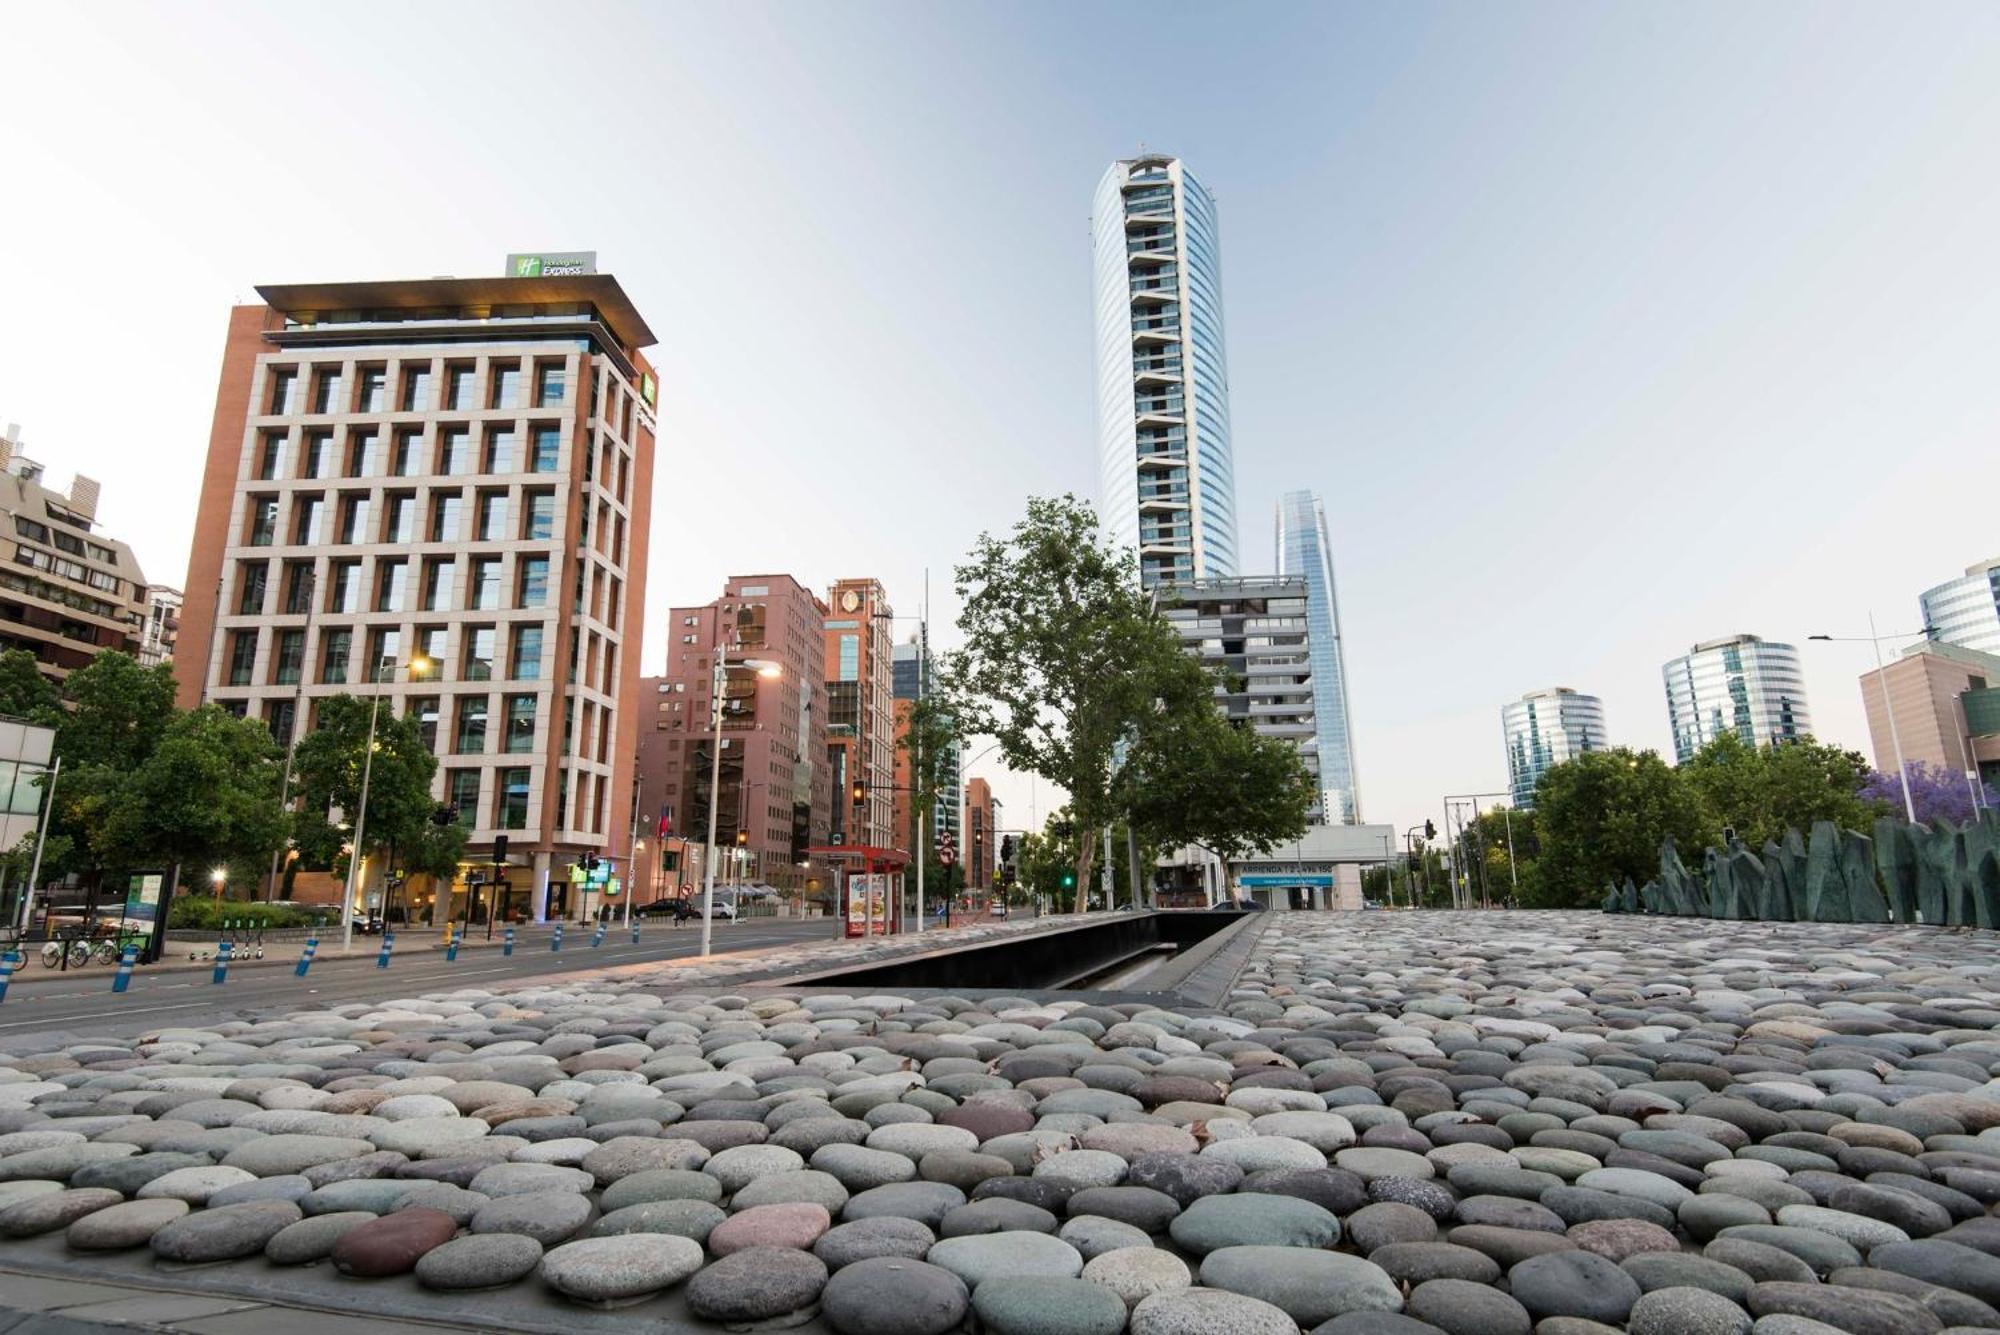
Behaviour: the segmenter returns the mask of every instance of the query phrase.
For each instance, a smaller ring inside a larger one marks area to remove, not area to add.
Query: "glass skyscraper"
[[[1235,575],[1238,551],[1216,210],[1213,198],[1177,158],[1150,155],[1112,164],[1096,187],[1092,215],[1101,520],[1112,541],[1137,550],[1145,586]]]
[[[1926,590],[1920,596],[1923,616],[1933,638],[1992,654],[2000,654],[2000,558],[1968,567],[1963,576]]]
[[[1688,654],[1665,663],[1663,675],[1677,763],[1685,763],[1710,741],[1731,730],[1752,746],[1793,742],[1812,733],[1799,657],[1792,645],[1764,641],[1753,635],[1739,635],[1695,644]]]
[[[1307,592],[1308,652],[1311,666],[1316,726],[1315,745],[1325,823],[1358,824],[1362,820],[1355,769],[1346,672],[1335,579],[1323,505],[1311,491],[1287,492],[1278,503],[1276,525],[1277,570],[1280,577],[1303,577]]]
[[[1532,808],[1539,779],[1549,768],[1588,752],[1605,750],[1608,746],[1603,708],[1599,698],[1564,687],[1533,691],[1503,706],[1503,729],[1513,803],[1516,808]]]

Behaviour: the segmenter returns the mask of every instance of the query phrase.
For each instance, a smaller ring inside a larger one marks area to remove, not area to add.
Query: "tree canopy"
[[[1711,826],[1697,791],[1655,752],[1618,748],[1584,754],[1547,770],[1537,787],[1535,811],[1542,849],[1529,903],[1536,907],[1576,906],[1600,900],[1605,885],[1629,878],[1641,883],[1658,872],[1660,844],[1670,834],[1684,850],[1702,847]]]
[[[391,708],[376,714],[374,759],[367,773],[369,789],[363,836],[370,848],[392,845],[407,858],[426,840],[437,805],[429,790],[438,765],[414,716],[396,716]],[[295,782],[303,811],[318,815],[338,806],[350,828],[359,810],[371,710],[371,700],[342,693],[320,699],[317,728],[302,738],[294,749]]]

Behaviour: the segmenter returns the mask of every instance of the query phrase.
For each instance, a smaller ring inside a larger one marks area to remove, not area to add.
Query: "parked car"
[[[674,910],[674,921],[679,922],[700,918],[704,897],[698,892],[678,901]],[[736,917],[735,907],[732,901],[717,894],[713,900],[710,914],[711,918],[732,919]]]

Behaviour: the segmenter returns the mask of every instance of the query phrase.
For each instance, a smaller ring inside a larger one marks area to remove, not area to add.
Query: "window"
[[[546,407],[558,405],[564,402],[566,393],[566,368],[559,364],[544,364],[537,367],[536,407]]]
[[[456,810],[460,824],[469,828],[476,825],[480,798],[481,775],[478,769],[449,771],[447,785],[448,803]]]
[[[298,629],[289,629],[279,632],[273,678],[274,683],[284,685],[296,684],[301,681],[305,651],[305,631]]]
[[[499,608],[501,604],[501,562],[499,558],[478,558],[471,562],[467,604],[470,609],[491,610]]]
[[[398,431],[396,437],[392,473],[397,476],[416,476],[422,473],[422,453],[421,430]]]
[[[488,407],[498,409],[520,408],[521,371],[518,364],[493,363],[491,367],[491,381],[492,391]]]
[[[474,470],[470,431],[462,427],[441,431],[437,473],[446,476],[465,475]]]
[[[553,473],[558,471],[560,454],[560,434],[558,428],[551,426],[538,426],[533,429],[530,471],[538,473]]]
[[[463,635],[464,657],[461,678],[467,681],[486,681],[491,679],[496,647],[497,628],[490,626],[467,627]]]
[[[268,576],[268,566],[262,561],[239,564],[239,590],[236,610],[239,615],[262,614],[266,595]]]
[[[471,366],[460,364],[449,367],[447,371],[447,407],[454,411],[470,411],[473,407],[474,370]]]
[[[503,744],[504,750],[512,755],[532,753],[536,723],[537,701],[534,695],[515,695],[507,697],[506,732]]]
[[[446,653],[447,629],[442,626],[423,626],[415,629],[413,645],[414,651],[436,665],[442,665],[445,661]],[[426,676],[438,675],[435,670]]]
[[[323,526],[324,501],[322,497],[315,495],[302,497],[296,500],[292,537],[293,545],[317,545],[324,539]]]
[[[399,559],[377,562],[376,574],[374,611],[404,611],[407,595],[408,561]]]
[[[496,772],[497,783],[495,823],[498,828],[508,830],[527,829],[530,785],[530,768],[520,767],[502,769]]]
[[[274,415],[292,414],[298,411],[298,375],[294,368],[274,368],[269,372],[268,381],[270,392],[267,411]]]
[[[462,754],[483,754],[485,749],[489,704],[489,697],[481,696],[457,696],[456,706],[457,710],[453,751]]]
[[[507,428],[498,428],[487,431],[483,472],[490,474],[504,474],[514,471],[515,443],[515,432]]]
[[[428,364],[404,367],[400,409],[405,412],[424,411],[432,408],[432,373]]]
[[[332,433],[323,431],[307,433],[300,461],[299,477],[313,479],[329,478],[333,475]]]
[[[273,738],[280,746],[289,746],[296,726],[297,702],[291,699],[274,699],[267,703],[266,720]]]
[[[555,537],[555,494],[549,490],[525,493],[522,538],[529,540],[547,540]]]
[[[350,438],[346,476],[353,478],[372,476],[379,472],[382,464],[379,435],[375,430],[355,431]]]
[[[543,640],[543,626],[530,624],[517,624],[514,629],[509,677],[519,680],[539,680],[542,675]]]
[[[301,562],[291,562],[286,564],[285,579],[284,612],[292,616],[309,613],[315,576],[311,563]]]
[[[341,411],[341,375],[335,368],[318,371],[315,376],[311,412],[318,414],[327,414]]]
[[[392,679],[399,660],[401,648],[401,635],[397,629],[377,629],[370,633],[370,645],[367,663],[370,681]]]
[[[859,680],[859,642],[860,638],[858,634],[843,634],[839,636],[838,657],[838,673],[837,680],[844,682],[853,682]]]
[[[503,541],[507,539],[507,494],[503,491],[488,491],[480,493],[477,526],[477,537],[483,541]]]
[[[251,684],[258,644],[258,632],[254,630],[232,632],[229,662],[229,685],[240,686]]]
[[[349,495],[342,499],[338,542],[344,545],[366,542],[369,504],[368,498],[364,495]]]
[[[359,611],[359,590],[360,578],[358,561],[340,561],[331,563],[329,571],[330,577],[326,609],[329,613],[353,613]]]
[[[438,696],[419,696],[409,698],[408,716],[416,719],[426,749],[435,752],[437,748],[437,735],[440,701]]]
[[[547,606],[549,589],[549,559],[545,556],[523,557],[518,564],[518,582],[516,606],[522,608],[539,608]]]
[[[266,432],[261,439],[255,478],[259,480],[275,480],[282,476],[287,438],[284,432]]]
[[[319,681],[323,684],[345,684],[348,680],[353,631],[345,629],[325,631],[322,638]]]
[[[386,372],[382,367],[361,369],[359,380],[357,411],[367,413],[378,413],[386,410]]]
[[[432,513],[429,540],[433,542],[458,542],[461,534],[463,500],[458,492],[436,493],[432,498]]]
[[[416,541],[416,499],[413,493],[390,493],[385,499],[385,517],[381,540],[386,543],[408,543]]]
[[[454,589],[454,563],[448,559],[432,559],[425,563],[422,610],[436,611],[449,610],[452,605]]]

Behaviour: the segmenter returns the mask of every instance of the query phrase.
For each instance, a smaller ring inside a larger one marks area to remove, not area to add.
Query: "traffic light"
[[[1066,890],[1074,890],[1076,883],[1076,874],[1072,871],[1066,871],[1062,873],[1061,882],[1062,888]]]
[[[740,847],[747,846],[749,842],[749,838],[747,830],[740,829],[736,832],[735,843]]]
[[[1010,834],[1003,836],[999,851],[999,860],[1004,864],[1009,864],[1014,861],[1016,844],[1014,836]]]
[[[1424,825],[1425,838],[1428,840],[1435,839],[1436,835],[1436,828],[1433,821],[1427,819]]]
[[[865,781],[855,781],[851,786],[851,800],[853,805],[863,805],[867,799],[867,785]]]

